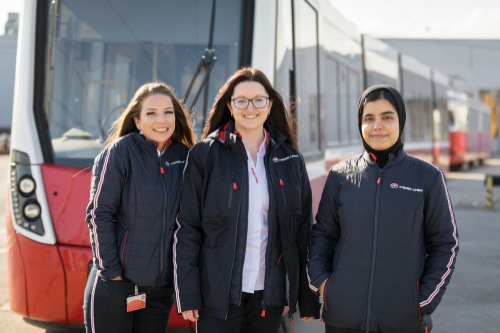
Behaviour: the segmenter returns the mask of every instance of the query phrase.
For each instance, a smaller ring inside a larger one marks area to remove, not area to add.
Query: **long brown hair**
[[[158,82],[143,84],[137,91],[122,114],[113,124],[110,130],[110,134],[104,145],[107,146],[121,137],[133,132],[137,130],[134,118],[140,119],[140,114],[142,106],[142,102],[149,96],[159,94],[167,96],[171,99],[174,107],[175,123],[175,129],[172,135],[172,140],[181,142],[189,148],[193,146],[196,140],[189,114],[170,86],[164,83]]]
[[[226,82],[222,88],[220,89],[212,107],[205,127],[201,138],[204,139],[215,130],[232,119],[227,103],[230,99],[236,85],[242,82],[251,81],[262,84],[270,98],[273,102],[270,113],[265,122],[270,124],[287,138],[286,141],[298,150],[296,129],[293,117],[288,112],[281,96],[272,86],[270,82],[263,72],[257,69],[251,68],[242,68],[234,73]]]

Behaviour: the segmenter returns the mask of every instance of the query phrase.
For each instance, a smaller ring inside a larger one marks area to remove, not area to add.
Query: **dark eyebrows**
[[[396,112],[391,110],[388,110],[381,113],[382,116],[387,115],[391,115],[396,114]],[[368,113],[365,114],[364,113],[362,117],[366,117],[369,116],[373,117],[375,115]]]
[[[392,114],[396,114],[396,112],[391,110],[387,110],[387,111],[382,112],[382,115]]]
[[[154,108],[146,108],[145,111],[149,111],[150,110],[155,111],[158,109]],[[162,110],[174,110],[174,108],[172,107],[167,107]]]

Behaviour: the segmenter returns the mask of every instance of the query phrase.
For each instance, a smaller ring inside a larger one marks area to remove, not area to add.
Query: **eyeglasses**
[[[249,106],[250,101],[254,107],[254,108],[258,109],[266,107],[268,103],[269,97],[267,97],[260,96],[252,99],[242,98],[237,98],[231,99],[236,109],[245,109]]]

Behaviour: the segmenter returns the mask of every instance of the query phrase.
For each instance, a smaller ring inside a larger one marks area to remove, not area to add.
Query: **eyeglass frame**
[[[258,96],[251,99],[246,98],[242,97],[239,97],[231,99],[229,100],[234,103],[233,104],[234,107],[239,110],[243,110],[247,108],[251,102],[255,109],[262,109],[266,107],[267,107],[268,104],[270,99],[271,99],[270,97]],[[260,107],[256,107],[254,103],[253,102],[254,99],[259,99],[257,98],[262,98],[266,100],[266,104],[264,106]],[[245,107],[241,108],[237,107],[235,103],[233,102],[238,99],[243,99],[247,100],[247,104]]]

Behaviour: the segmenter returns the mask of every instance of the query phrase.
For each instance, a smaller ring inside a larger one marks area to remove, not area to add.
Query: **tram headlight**
[[[41,212],[41,208],[38,202],[36,201],[27,201],[23,208],[23,214],[27,221],[33,221],[37,220],[40,216]]]
[[[23,196],[29,196],[33,194],[36,188],[36,184],[34,180],[31,176],[24,176],[19,182],[19,187],[18,185],[19,190]]]

